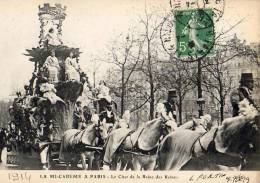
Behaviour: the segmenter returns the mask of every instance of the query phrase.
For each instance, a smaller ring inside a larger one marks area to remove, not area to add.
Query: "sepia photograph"
[[[204,182],[235,183],[257,183],[260,169],[260,9],[260,0],[27,0],[22,0],[0,1],[0,77],[0,175],[5,183],[24,182],[89,182],[179,182],[200,183]]]

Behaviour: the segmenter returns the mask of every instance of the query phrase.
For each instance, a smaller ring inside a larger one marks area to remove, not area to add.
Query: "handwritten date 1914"
[[[13,173],[8,173],[8,179],[13,182],[23,182],[30,183],[31,177],[31,175],[26,172],[22,173],[11,172]]]

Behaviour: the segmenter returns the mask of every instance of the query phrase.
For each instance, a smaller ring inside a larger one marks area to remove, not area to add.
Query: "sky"
[[[53,6],[56,2],[67,6],[67,16],[62,26],[63,34],[62,40],[66,46],[79,47],[82,52],[80,58],[80,65],[87,73],[91,80],[92,72],[92,64],[91,60],[97,55],[101,55],[105,53],[110,41],[120,34],[128,31],[130,27],[138,23],[138,18],[143,15],[145,6],[170,11],[169,0],[72,0],[44,0],[28,0],[24,1],[16,0],[7,0],[9,1],[0,0],[0,58],[0,99],[6,97],[18,89],[28,82],[31,76],[33,69],[33,64],[28,61],[28,57],[24,56],[25,50],[38,46],[40,30],[40,24],[38,18],[38,5],[43,5],[43,3],[49,3]],[[236,33],[240,39],[244,39],[248,42],[260,42],[260,7],[260,0],[225,0],[225,4],[224,15],[217,26],[224,27],[229,27],[243,18],[243,22],[236,27],[231,34]],[[100,68],[98,74],[101,78],[104,68]]]

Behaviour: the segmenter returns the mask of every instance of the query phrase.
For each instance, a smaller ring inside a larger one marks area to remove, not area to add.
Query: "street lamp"
[[[199,116],[199,117],[203,116],[203,112],[205,108],[205,99],[203,98],[198,98],[197,101]]]

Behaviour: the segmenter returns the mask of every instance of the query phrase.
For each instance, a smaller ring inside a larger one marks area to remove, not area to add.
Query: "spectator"
[[[81,130],[82,129],[84,120],[82,107],[81,105],[81,101],[78,101],[77,100],[76,105],[73,116],[73,128]]]

